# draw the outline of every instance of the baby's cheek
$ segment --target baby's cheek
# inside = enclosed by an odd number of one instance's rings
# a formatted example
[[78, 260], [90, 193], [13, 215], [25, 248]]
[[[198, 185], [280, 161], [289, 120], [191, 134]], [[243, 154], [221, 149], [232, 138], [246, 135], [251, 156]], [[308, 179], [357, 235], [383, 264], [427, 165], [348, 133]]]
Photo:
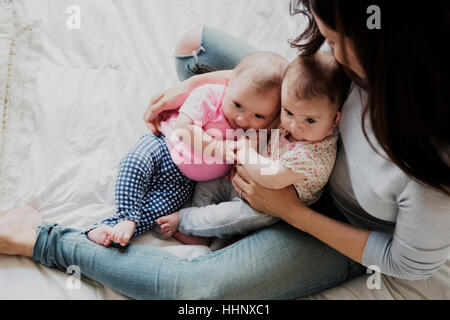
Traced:
[[222, 108], [223, 113], [227, 119], [233, 119], [233, 115], [231, 111], [230, 110], [229, 106], [223, 105]]
[[266, 128], [268, 126], [264, 123], [259, 123], [257, 124], [253, 124], [249, 127], [251, 127], [251, 129], [258, 130]]
[[268, 120], [270, 121], [265, 120], [267, 121], [261, 121], [253, 126], [251, 127], [255, 130], [265, 129], [269, 127], [269, 126], [273, 120], [272, 121]]

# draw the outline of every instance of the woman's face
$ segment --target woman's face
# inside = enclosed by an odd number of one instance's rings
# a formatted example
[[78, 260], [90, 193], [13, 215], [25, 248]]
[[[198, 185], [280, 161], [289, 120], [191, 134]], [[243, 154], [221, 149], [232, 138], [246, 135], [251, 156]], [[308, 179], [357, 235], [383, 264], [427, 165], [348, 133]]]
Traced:
[[311, 10], [317, 25], [321, 33], [326, 39], [332, 50], [334, 56], [337, 61], [341, 64], [347, 67], [357, 74], [362, 79], [366, 78], [366, 74], [355, 53], [354, 46], [352, 40], [345, 36], [341, 41], [342, 35], [330, 28]]

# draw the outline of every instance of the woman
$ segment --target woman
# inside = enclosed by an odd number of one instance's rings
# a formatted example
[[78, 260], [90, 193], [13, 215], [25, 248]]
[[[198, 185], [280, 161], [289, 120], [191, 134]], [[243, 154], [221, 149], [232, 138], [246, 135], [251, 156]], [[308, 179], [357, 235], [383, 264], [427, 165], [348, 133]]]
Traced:
[[[415, 20], [415, 8], [401, 7], [393, 1], [373, 1], [306, 0], [292, 2], [292, 10], [297, 12], [301, 1], [310, 20], [309, 28], [295, 41], [303, 54], [313, 54], [327, 40], [338, 60], [357, 83], [342, 111], [340, 151], [328, 190], [314, 208], [303, 207], [292, 188], [269, 190], [255, 184], [239, 166], [233, 178], [233, 185], [254, 208], [280, 218], [285, 221], [253, 233], [225, 248], [189, 261], [181, 259], [162, 250], [132, 245], [124, 250], [97, 246], [79, 231], [48, 223], [36, 228], [42, 221], [32, 208], [20, 208], [0, 216], [0, 253], [27, 256], [44, 265], [64, 270], [71, 265], [78, 265], [84, 275], [133, 298], [146, 299], [277, 299], [294, 298], [326, 289], [365, 272], [367, 266], [376, 265], [384, 274], [409, 280], [426, 279], [444, 263], [450, 253], [449, 134], [447, 129], [449, 92], [448, 60], [438, 40], [449, 38], [438, 34], [449, 33], [449, 6], [445, 0], [431, 2], [420, 9], [420, 18]], [[213, 29], [204, 27], [193, 31], [184, 37], [177, 48], [180, 74], [232, 68], [239, 59], [253, 49]], [[158, 113], [178, 105], [194, 87], [206, 82], [224, 82], [223, 72], [214, 72], [190, 78], [152, 100], [146, 117], [152, 130]], [[368, 29], [367, 24], [367, 7], [377, 3], [381, 11], [381, 29]]]

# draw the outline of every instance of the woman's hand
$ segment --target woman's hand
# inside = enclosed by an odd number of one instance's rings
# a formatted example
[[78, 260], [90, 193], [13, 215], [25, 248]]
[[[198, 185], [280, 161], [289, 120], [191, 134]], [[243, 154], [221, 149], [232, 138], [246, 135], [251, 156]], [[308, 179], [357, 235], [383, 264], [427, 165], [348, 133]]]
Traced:
[[242, 166], [237, 165], [235, 170], [232, 174], [231, 180], [238, 195], [242, 189], [242, 196], [254, 209], [268, 214], [283, 220], [292, 226], [300, 230], [309, 234], [357, 262], [362, 263], [362, 258], [365, 247], [370, 234], [370, 230], [364, 230], [343, 222], [335, 220], [329, 217], [314, 211], [303, 204], [298, 198], [297, 193], [292, 186], [277, 190], [267, 189], [256, 184], [248, 175]]
[[176, 84], [170, 88], [152, 97], [148, 107], [146, 111], [143, 116], [144, 120], [146, 123], [147, 127], [151, 130], [153, 134], [157, 135], [159, 134], [157, 126], [159, 121], [161, 120], [160, 116], [159, 116], [161, 112], [171, 110], [177, 109], [183, 104], [190, 92], [191, 88], [188, 80], [181, 82]]
[[303, 207], [307, 208], [298, 198], [297, 192], [295, 190], [292, 186], [277, 190], [264, 188], [253, 181], [241, 165], [236, 165], [231, 176], [231, 180], [236, 192], [239, 194], [241, 193], [243, 199], [247, 201], [251, 207], [258, 211], [263, 212], [286, 221], [293, 212], [299, 212], [297, 211]]

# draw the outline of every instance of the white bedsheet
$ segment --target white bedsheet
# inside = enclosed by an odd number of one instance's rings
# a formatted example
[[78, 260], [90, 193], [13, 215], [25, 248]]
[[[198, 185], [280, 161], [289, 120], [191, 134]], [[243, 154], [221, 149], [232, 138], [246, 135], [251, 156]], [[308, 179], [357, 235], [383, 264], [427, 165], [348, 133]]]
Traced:
[[[288, 16], [289, 0], [32, 0], [15, 0], [16, 14], [41, 20], [42, 55], [37, 76], [35, 112], [35, 132], [17, 196], [16, 206], [28, 204], [38, 209], [48, 222], [57, 222], [69, 227], [84, 228], [114, 212], [114, 184], [117, 166], [121, 157], [147, 130], [141, 118], [152, 95], [177, 81], [172, 54], [177, 40], [186, 30], [200, 23], [217, 27], [241, 38], [262, 49], [275, 51], [289, 58], [295, 57], [295, 50], [289, 48], [287, 39], [297, 34], [299, 19]], [[34, 264], [30, 259], [0, 256], [0, 299], [121, 299], [125, 297], [93, 281], [83, 280], [80, 290], [67, 288], [68, 274]], [[362, 276], [351, 291], [347, 285], [338, 287], [336, 291], [309, 298], [390, 298], [389, 289], [376, 294], [364, 287], [367, 277]], [[174, 240], [164, 242], [147, 233], [135, 242], [164, 248], [180, 256], [189, 258], [208, 252], [209, 248], [201, 246], [182, 246]], [[80, 7], [81, 28], [72, 30], [66, 26], [70, 15], [66, 11], [71, 4]], [[448, 268], [438, 275], [447, 285], [442, 288], [442, 281], [437, 281], [442, 298], [450, 298], [448, 287]]]

